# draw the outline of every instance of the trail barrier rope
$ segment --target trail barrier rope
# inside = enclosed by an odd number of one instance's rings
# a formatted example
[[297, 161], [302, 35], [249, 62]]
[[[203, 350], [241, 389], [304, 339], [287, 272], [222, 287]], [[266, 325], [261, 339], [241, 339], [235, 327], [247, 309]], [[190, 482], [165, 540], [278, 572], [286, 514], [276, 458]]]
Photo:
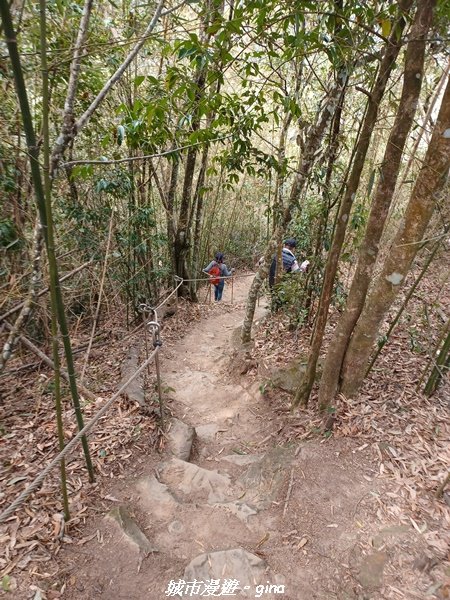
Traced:
[[[154, 349], [146, 359], [120, 388], [75, 436], [67, 444], [64, 448], [17, 497], [0, 515], [0, 523], [4, 522], [10, 518], [24, 501], [35, 491], [37, 490], [46, 477], [60, 462], [79, 442], [83, 436], [90, 433], [92, 429], [101, 418], [126, 389], [133, 380], [144, 371], [154, 359], [156, 369], [158, 393], [161, 415], [161, 424], [164, 428], [163, 406], [160, 371], [159, 354], [162, 343], [160, 336], [160, 326], [158, 319], [157, 311], [175, 294], [183, 283], [194, 281], [202, 281], [209, 282], [209, 278], [187, 279], [183, 279], [177, 276], [175, 278], [176, 286], [164, 300], [155, 308], [143, 303], [139, 307], [143, 313], [152, 312], [154, 316], [153, 320], [147, 322], [146, 325], [152, 332], [152, 340]], [[233, 278], [243, 278], [255, 275], [253, 274], [245, 274], [240, 276], [222, 277], [222, 279]]]

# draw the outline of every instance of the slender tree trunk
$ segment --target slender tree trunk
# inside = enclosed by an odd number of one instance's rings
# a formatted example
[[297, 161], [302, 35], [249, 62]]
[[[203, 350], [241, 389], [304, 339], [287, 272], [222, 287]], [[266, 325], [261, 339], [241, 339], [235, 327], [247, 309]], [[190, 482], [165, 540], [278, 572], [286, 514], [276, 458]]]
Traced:
[[338, 154], [342, 114], [347, 86], [345, 85], [340, 96], [339, 102], [331, 124], [330, 141], [328, 151], [328, 155], [327, 168], [322, 196], [323, 200], [322, 208], [317, 227], [316, 238], [311, 260], [312, 265], [306, 277], [305, 286], [305, 308], [307, 312], [307, 317], [309, 321], [315, 298], [313, 295], [317, 285], [319, 277], [322, 275], [321, 256], [323, 249], [323, 242], [332, 205], [331, 198], [330, 187], [333, 171]]
[[[273, 232], [281, 219], [283, 214], [283, 186], [286, 176], [285, 161], [287, 133], [292, 121], [292, 114], [290, 111], [285, 114], [279, 137], [277, 157], [278, 169], [276, 176], [273, 206]], [[298, 90], [299, 84], [297, 84], [296, 91]]]
[[446, 339], [439, 351], [439, 348], [442, 342], [442, 338], [439, 342], [436, 349], [439, 352], [429, 378], [425, 386], [424, 391], [425, 395], [430, 396], [434, 393], [441, 379], [445, 375], [445, 371], [449, 369], [450, 354], [450, 318], [444, 328], [444, 334], [440, 337]]
[[292, 217], [292, 212], [305, 187], [319, 148], [328, 125], [336, 109], [338, 99], [345, 81], [338, 80], [326, 98], [322, 110], [319, 112], [316, 125], [312, 128], [299, 161], [295, 178], [291, 189], [290, 196], [279, 223], [274, 231], [265, 251], [264, 260], [258, 270], [252, 283], [247, 300], [246, 312], [242, 329], [241, 339], [242, 343], [248, 343], [251, 338], [251, 331], [257, 299], [262, 285], [267, 277], [274, 252], [277, 246], [281, 242], [283, 234]]
[[[174, 244], [174, 253], [175, 271], [178, 276], [189, 280], [188, 258], [192, 235], [191, 227], [193, 219], [192, 194], [194, 175], [198, 150], [197, 146], [191, 146], [187, 153], [181, 201]], [[199, 131], [201, 118], [199, 108], [205, 93], [208, 70], [207, 65], [199, 65], [195, 77], [195, 98], [192, 110], [192, 119], [191, 132]], [[213, 35], [208, 28], [217, 16], [223, 13], [223, 4], [210, 0], [206, 0], [200, 26], [200, 39], [206, 49]], [[188, 285], [181, 285], [180, 294], [194, 299], [191, 295], [192, 287]]]
[[33, 257], [32, 262], [33, 266], [27, 299], [22, 303], [22, 307], [7, 340], [4, 345], [0, 358], [0, 372], [2, 371], [13, 352], [21, 331], [31, 315], [37, 296], [37, 289], [38, 285], [41, 280], [41, 259], [43, 242], [41, 221], [38, 216], [34, 227], [33, 244]]
[[385, 48], [378, 75], [368, 99], [368, 105], [351, 173], [347, 184], [347, 188], [339, 210], [331, 248], [328, 257], [313, 337], [310, 349], [308, 363], [306, 370], [296, 394], [293, 405], [296, 406], [300, 403], [306, 407], [315, 378], [318, 359], [324, 335], [336, 272], [341, 251], [344, 241], [351, 209], [359, 184], [372, 133], [376, 122], [380, 103], [382, 98], [391, 72], [393, 68], [401, 47], [401, 33], [405, 26], [404, 14], [411, 6], [413, 0], [403, 0], [399, 5], [399, 15], [397, 19]]
[[[11, 18], [9, 7], [6, 1], [0, 0], [0, 11], [13, 71], [17, 94], [19, 101], [29, 154], [36, 201], [43, 230], [43, 234], [46, 246], [49, 264], [50, 278], [50, 289], [54, 296], [55, 308], [64, 346], [70, 383], [70, 388], [79, 430], [83, 428], [83, 420], [76, 383], [72, 352], [60, 285], [54, 243], [51, 205], [47, 185], [45, 191], [42, 181], [41, 172], [38, 160], [39, 150], [36, 140], [20, 58], [17, 46], [17, 41]], [[90, 481], [94, 480], [93, 469], [86, 436], [82, 436], [82, 444]]]
[[394, 124], [389, 136], [382, 165], [380, 170], [379, 181], [371, 207], [364, 239], [361, 244], [357, 263], [345, 310], [340, 319], [328, 350], [319, 390], [319, 406], [323, 411], [333, 399], [338, 389], [339, 379], [342, 362], [353, 330], [362, 311], [372, 277], [373, 270], [379, 251], [379, 244], [395, 188], [405, 144], [416, 113], [416, 108], [419, 100], [424, 64], [426, 37], [432, 21], [434, 1], [420, 0], [411, 30], [411, 39], [407, 45], [402, 93]]
[[[195, 208], [195, 215], [192, 258], [193, 260], [193, 273], [195, 278], [197, 277], [200, 270], [199, 262], [200, 257], [201, 230], [203, 211], [203, 202], [205, 193], [204, 184], [205, 184], [206, 172], [208, 162], [209, 146], [206, 145], [203, 152], [200, 170], [197, 181], [193, 204], [193, 213]], [[190, 296], [194, 302], [198, 302], [197, 293], [197, 281], [192, 281], [190, 289]]]
[[388, 219], [388, 223], [385, 229], [388, 229], [390, 221], [394, 213], [397, 200], [408, 177], [416, 156], [417, 151], [425, 133], [431, 122], [436, 103], [440, 97], [441, 93], [445, 86], [450, 72], [450, 61], [449, 61], [432, 95], [425, 115], [422, 124], [419, 129], [418, 135], [410, 152], [408, 160], [398, 185], [396, 187], [394, 197], [391, 203], [390, 212]]
[[378, 342], [376, 351], [371, 360], [366, 372], [366, 376], [369, 374], [382, 350], [389, 340], [391, 334], [399, 320], [420, 282], [426, 273], [440, 246], [442, 241], [442, 239], [436, 243], [434, 247], [422, 268], [420, 273], [414, 282], [404, 299], [401, 305], [382, 340]]
[[[197, 147], [192, 147], [188, 150], [186, 162], [183, 189], [174, 247], [175, 265], [175, 271], [178, 276], [184, 279], [189, 279], [187, 263], [187, 258], [190, 244], [189, 217], [191, 205], [193, 179], [197, 154]], [[204, 77], [200, 80], [197, 80], [198, 94], [203, 93]], [[182, 285], [180, 289], [182, 295], [189, 296], [189, 286]], [[192, 131], [197, 131], [200, 123], [199, 118], [192, 124]], [[198, 99], [201, 99], [199, 94]]]
[[[287, 135], [289, 127], [292, 121], [292, 112], [287, 112], [284, 117], [279, 139], [277, 158], [278, 164], [278, 169], [276, 177], [275, 186], [273, 208], [273, 228], [272, 233], [274, 233], [276, 228], [283, 216], [283, 185], [286, 179], [285, 162], [285, 158]], [[279, 283], [280, 278], [282, 271], [282, 245], [281, 240], [277, 243], [276, 254], [275, 285]], [[297, 93], [300, 83], [299, 78], [297, 78], [296, 91]]]
[[[168, 245], [170, 249], [171, 265], [173, 274], [176, 274], [175, 250], [176, 225], [175, 210], [175, 199], [178, 181], [180, 161], [178, 157], [173, 157], [172, 167], [170, 173], [170, 180], [166, 195], [167, 199], [166, 214]], [[161, 188], [160, 191], [160, 196], [161, 194]]]
[[446, 191], [448, 174], [450, 163], [450, 84], [447, 83], [439, 114], [427, 152], [412, 193], [401, 225], [396, 235], [393, 246], [374, 285], [373, 290], [367, 300], [363, 311], [358, 321], [344, 359], [341, 390], [347, 397], [353, 397], [359, 390], [364, 379], [368, 360], [379, 329], [386, 314], [399, 292], [418, 249], [439, 198]]

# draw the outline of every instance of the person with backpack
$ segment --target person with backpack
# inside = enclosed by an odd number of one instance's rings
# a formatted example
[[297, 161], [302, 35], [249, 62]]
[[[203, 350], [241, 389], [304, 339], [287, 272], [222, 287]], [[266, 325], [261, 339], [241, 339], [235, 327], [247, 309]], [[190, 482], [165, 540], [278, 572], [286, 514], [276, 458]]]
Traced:
[[227, 266], [223, 262], [224, 258], [224, 254], [219, 252], [215, 254], [215, 259], [202, 271], [210, 276], [210, 284], [214, 285], [215, 291], [215, 301], [221, 301], [225, 282], [224, 277], [230, 277], [235, 269], [228, 270]]

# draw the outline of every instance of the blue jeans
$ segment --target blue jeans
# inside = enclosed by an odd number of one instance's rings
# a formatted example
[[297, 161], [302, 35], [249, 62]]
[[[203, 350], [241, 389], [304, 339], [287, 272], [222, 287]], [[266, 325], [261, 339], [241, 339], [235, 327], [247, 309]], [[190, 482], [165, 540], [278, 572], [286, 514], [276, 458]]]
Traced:
[[220, 284], [218, 284], [214, 286], [215, 290], [214, 295], [215, 293], [215, 301], [219, 301], [222, 299], [222, 295], [224, 287], [224, 279], [221, 279], [219, 283]]

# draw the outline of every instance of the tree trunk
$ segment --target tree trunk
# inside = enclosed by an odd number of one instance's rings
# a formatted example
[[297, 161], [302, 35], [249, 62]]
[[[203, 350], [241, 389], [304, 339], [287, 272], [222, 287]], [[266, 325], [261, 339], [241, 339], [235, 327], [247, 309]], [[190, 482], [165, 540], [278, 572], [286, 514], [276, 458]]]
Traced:
[[[189, 279], [188, 259], [192, 236], [191, 227], [193, 219], [191, 217], [193, 211], [192, 206], [192, 191], [198, 148], [195, 144], [188, 149], [184, 176], [183, 187], [174, 245], [174, 258], [176, 274], [183, 279]], [[200, 104], [205, 94], [208, 65], [202, 65], [197, 68], [195, 76], [195, 98], [192, 109], [192, 119], [191, 132], [199, 131], [201, 122]], [[204, 6], [205, 11], [200, 24], [200, 39], [205, 48], [209, 45], [213, 34], [208, 28], [218, 16], [223, 14], [223, 4], [208, 0]], [[193, 300], [190, 286], [183, 284], [180, 288], [180, 294]]]
[[418, 249], [441, 193], [445, 192], [450, 162], [450, 83], [447, 83], [439, 114], [427, 152], [412, 193], [401, 225], [396, 235], [393, 246], [385, 262], [381, 273], [377, 279], [358, 322], [346, 353], [343, 366], [341, 391], [348, 397], [353, 397], [358, 391], [363, 381], [372, 347], [385, 316], [399, 292]]
[[[200, 257], [201, 230], [203, 211], [203, 202], [205, 191], [204, 187], [207, 167], [208, 162], [209, 146], [206, 145], [203, 152], [200, 170], [197, 181], [193, 204], [193, 213], [195, 208], [194, 230], [193, 241], [193, 249], [192, 253], [193, 263], [193, 273], [195, 278], [197, 277], [200, 269], [199, 263]], [[190, 289], [190, 296], [194, 302], [198, 302], [197, 293], [197, 281], [192, 281]]]
[[259, 268], [252, 283], [247, 300], [246, 312], [242, 329], [241, 340], [243, 344], [251, 340], [251, 330], [256, 304], [260, 289], [268, 274], [273, 255], [277, 246], [281, 241], [285, 229], [292, 219], [292, 211], [305, 187], [320, 145], [327, 127], [335, 111], [339, 95], [346, 80], [346, 75], [344, 81], [340, 80], [336, 83], [326, 99], [322, 110], [320, 111], [316, 125], [312, 128], [299, 161], [296, 176], [293, 183], [289, 199], [279, 223], [267, 245], [263, 263]]
[[[179, 174], [179, 167], [180, 161], [178, 157], [174, 157], [170, 174], [170, 182], [166, 193], [167, 201], [166, 211], [167, 219], [167, 230], [168, 246], [170, 250], [171, 266], [172, 274], [176, 274], [175, 251], [174, 252], [175, 244], [176, 228], [175, 209], [175, 197]], [[163, 197], [161, 194], [162, 189], [159, 189], [161, 197]]]
[[408, 134], [413, 122], [419, 98], [423, 73], [426, 39], [432, 20], [434, 1], [420, 0], [411, 31], [411, 39], [407, 45], [402, 93], [394, 124], [388, 140], [382, 165], [380, 170], [379, 181], [371, 208], [364, 239], [361, 245], [355, 272], [344, 312], [340, 319], [328, 350], [319, 390], [319, 406], [323, 411], [333, 399], [338, 388], [341, 365], [353, 330], [362, 311], [371, 280], [374, 266], [379, 252], [379, 244], [395, 189], [404, 148]]
[[[425, 395], [430, 396], [434, 393], [440, 381], [444, 376], [450, 365], [449, 363], [450, 349], [450, 319], [448, 319], [444, 331], [445, 340], [440, 350], [429, 378], [425, 386], [424, 391]], [[441, 339], [437, 347], [437, 351], [442, 341]]]
[[405, 26], [404, 14], [411, 6], [413, 0], [404, 0], [398, 4], [400, 13], [387, 43], [377, 78], [369, 97], [368, 104], [351, 173], [347, 184], [347, 188], [339, 210], [331, 248], [328, 257], [313, 337], [310, 350], [307, 368], [297, 391], [293, 405], [307, 405], [315, 378], [317, 363], [323, 339], [333, 287], [339, 259], [344, 240], [351, 209], [359, 184], [371, 136], [376, 123], [380, 103], [382, 98], [391, 72], [394, 66], [402, 44], [401, 33]]
[[318, 279], [322, 279], [322, 270], [323, 272], [321, 257], [323, 249], [323, 242], [330, 213], [332, 206], [330, 190], [330, 185], [333, 172], [338, 153], [343, 105], [344, 104], [347, 85], [345, 85], [340, 96], [339, 101], [331, 126], [330, 137], [328, 149], [327, 167], [322, 197], [323, 197], [321, 211], [317, 225], [316, 238], [314, 244], [314, 248], [311, 248], [311, 257], [312, 267], [307, 274], [305, 284], [305, 303], [304, 307], [307, 312], [307, 319], [310, 319], [312, 312], [312, 308], [315, 301], [314, 291], [318, 286]]

